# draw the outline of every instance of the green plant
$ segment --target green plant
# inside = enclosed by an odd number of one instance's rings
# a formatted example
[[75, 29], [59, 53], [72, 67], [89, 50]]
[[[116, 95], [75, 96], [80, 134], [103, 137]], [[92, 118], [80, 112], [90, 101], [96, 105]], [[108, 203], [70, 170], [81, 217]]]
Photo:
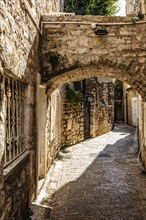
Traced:
[[140, 10], [138, 13], [138, 16], [140, 20], [144, 19], [144, 15]]
[[81, 103], [82, 99], [82, 93], [73, 89], [71, 89], [69, 88], [66, 93], [66, 99], [71, 103], [74, 105], [79, 105]]
[[75, 12], [76, 14], [83, 15], [98, 15], [105, 16], [109, 15], [110, 16], [115, 15], [116, 11], [117, 13], [119, 9], [118, 0], [65, 0], [65, 11], [68, 12]]
[[122, 99], [123, 97], [123, 82], [119, 80], [116, 80], [114, 84], [115, 93], [115, 97], [118, 99]]

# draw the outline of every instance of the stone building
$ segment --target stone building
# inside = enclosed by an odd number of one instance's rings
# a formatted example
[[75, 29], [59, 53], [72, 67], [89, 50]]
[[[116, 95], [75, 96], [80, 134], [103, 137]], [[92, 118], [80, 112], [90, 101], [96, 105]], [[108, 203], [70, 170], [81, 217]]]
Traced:
[[[47, 172], [54, 160], [57, 154], [61, 147], [66, 147], [84, 140], [84, 139], [97, 136], [109, 131], [113, 128], [114, 120], [114, 85], [112, 79], [107, 78], [98, 77], [100, 78], [92, 78], [81, 81], [65, 84], [57, 89], [51, 94], [49, 99], [45, 93], [46, 88], [42, 86], [38, 89], [38, 100], [39, 104], [37, 112], [38, 111], [37, 115], [39, 128], [38, 137], [38, 146], [42, 146], [38, 148], [39, 159], [38, 163], [39, 177], [40, 180], [44, 178]], [[74, 103], [75, 96], [73, 96], [76, 92], [80, 92], [81, 98], [78, 103]], [[70, 90], [73, 93], [68, 100], [67, 94]]]
[[[87, 115], [90, 122], [90, 128], [86, 129], [88, 136], [93, 136], [101, 133], [98, 127], [102, 128], [102, 133], [112, 128], [113, 120], [113, 87], [112, 82], [105, 82], [100, 77], [104, 77], [108, 71], [108, 77], [116, 77], [126, 81], [131, 82], [134, 88], [142, 94], [141, 105], [140, 130], [140, 142], [142, 146], [143, 160], [146, 161], [146, 103], [143, 84], [145, 79], [143, 61], [145, 58], [142, 50], [139, 55], [140, 48], [136, 52], [136, 46], [141, 47], [144, 43], [144, 38], [134, 38], [135, 45], [132, 42], [133, 38], [131, 36], [127, 37], [127, 27], [123, 26], [121, 32], [119, 27], [113, 25], [109, 38], [98, 38], [93, 33], [92, 24], [100, 22], [106, 23], [111, 22], [129, 22], [128, 18], [116, 18], [88, 16], [86, 17], [75, 16], [70, 18], [77, 23], [75, 28], [69, 24], [67, 32], [63, 29], [66, 28], [65, 22], [62, 27], [59, 21], [72, 22], [62, 15], [58, 17], [54, 16], [49, 20], [54, 22], [51, 27], [47, 23], [44, 30], [41, 22], [42, 15], [53, 14], [62, 11], [61, 3], [64, 1], [54, 0], [35, 1], [33, 0], [17, 0], [13, 1], [1, 0], [0, 4], [0, 98], [0, 219], [9, 220], [25, 219], [27, 209], [31, 201], [37, 197], [38, 189], [38, 180], [43, 178], [50, 167], [57, 153], [62, 145], [73, 144], [72, 139], [66, 141], [65, 136], [70, 138], [70, 129], [73, 123], [78, 127], [74, 129], [75, 141], [81, 141], [85, 133], [82, 128], [78, 139], [78, 129], [81, 123], [85, 127], [83, 115]], [[87, 79], [83, 82], [86, 88], [84, 104], [85, 108], [81, 107], [81, 112], [74, 112], [68, 107], [64, 108], [66, 104], [64, 98], [64, 84]], [[119, 63], [113, 59], [109, 60], [108, 53], [104, 47], [104, 44], [114, 57], [118, 47], [124, 48], [126, 41], [126, 50], [128, 44], [132, 45], [133, 51], [125, 54], [126, 61], [130, 62], [127, 57], [132, 58], [133, 53], [137, 53], [138, 60], [136, 62], [132, 60], [131, 63]], [[45, 43], [49, 50], [46, 57], [46, 63], [42, 62], [43, 56], [43, 33], [53, 35]], [[131, 81], [131, 73], [127, 75], [128, 68], [132, 68], [136, 69], [135, 65], [141, 63], [142, 69], [138, 66], [141, 77], [141, 82], [132, 69], [133, 77]], [[67, 58], [70, 54], [70, 48], [72, 45], [72, 56], [65, 60], [60, 56], [56, 56], [55, 50], [59, 50], [61, 45], [61, 50]], [[88, 48], [88, 43], [86, 37], [91, 38], [92, 44], [89, 49], [90, 53], [86, 53], [85, 45], [80, 40], [80, 36], [84, 37], [84, 42]], [[68, 42], [62, 46], [63, 33], [68, 33], [69, 40], [66, 35]], [[130, 34], [136, 33], [137, 29], [130, 24]], [[96, 83], [91, 89], [92, 80], [97, 80], [98, 87], [95, 88]], [[54, 74], [52, 79], [46, 73], [51, 70]], [[78, 49], [80, 58], [77, 63], [76, 49], [74, 47]], [[97, 98], [97, 90], [101, 89], [101, 96]], [[71, 114], [74, 115], [75, 122], [69, 120]], [[109, 119], [104, 122], [105, 127], [100, 121], [104, 118]], [[117, 28], [121, 38], [116, 38]], [[102, 60], [97, 51], [97, 47], [99, 48], [98, 52], [103, 55]], [[138, 31], [144, 33], [144, 28], [140, 28]], [[101, 61], [95, 69], [96, 61]], [[59, 27], [63, 32], [57, 33]], [[90, 118], [87, 113], [90, 107]], [[85, 65], [80, 66], [79, 60]], [[66, 110], [68, 113], [68, 117], [66, 121]], [[89, 32], [86, 36], [81, 33]], [[77, 22], [85, 24], [80, 26]], [[115, 42], [113, 48], [111, 42]], [[60, 65], [58, 65], [58, 59], [60, 59]], [[94, 121], [95, 116], [99, 119]], [[57, 75], [58, 71], [62, 76]], [[71, 72], [67, 72], [69, 67]], [[79, 42], [79, 48], [76, 47]], [[99, 108], [103, 110], [98, 112]], [[53, 49], [53, 54], [50, 55]]]
[[128, 16], [131, 15], [136, 15], [136, 12], [137, 14], [140, 10], [144, 15], [146, 12], [146, 1], [144, 0], [126, 0], [126, 13]]
[[81, 92], [82, 96], [81, 103], [78, 105], [73, 104], [73, 103], [66, 99], [65, 98], [62, 119], [63, 123], [62, 134], [62, 146], [66, 146], [70, 145], [75, 144], [88, 138], [93, 137], [100, 135], [109, 131], [113, 128], [114, 122], [114, 85], [112, 79], [99, 77], [100, 78], [93, 78], [87, 79], [70, 84], [71, 88]]
[[0, 219], [8, 220], [11, 219], [24, 219], [26, 214], [26, 209], [32, 199], [36, 197], [38, 172], [36, 166], [37, 151], [36, 147], [37, 141], [36, 116], [36, 93], [37, 75], [39, 71], [39, 45], [40, 29], [39, 24], [41, 15], [51, 12], [60, 11], [60, 1], [54, 0], [35, 1], [33, 0], [20, 0], [12, 1], [2, 0], [0, 3], [0, 82]]
[[139, 120], [139, 94], [130, 86], [124, 83], [123, 90], [124, 109], [124, 119], [125, 123], [126, 123], [132, 126], [138, 126]]

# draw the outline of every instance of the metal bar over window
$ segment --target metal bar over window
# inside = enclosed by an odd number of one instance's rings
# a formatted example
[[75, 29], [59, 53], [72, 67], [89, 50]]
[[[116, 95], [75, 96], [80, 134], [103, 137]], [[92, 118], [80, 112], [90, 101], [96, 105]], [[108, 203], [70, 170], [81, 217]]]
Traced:
[[3, 82], [5, 90], [5, 132], [4, 153], [4, 165], [6, 166], [21, 154], [25, 151], [24, 145], [24, 109], [25, 89], [25, 85], [20, 82], [14, 80], [6, 77], [3, 77]]

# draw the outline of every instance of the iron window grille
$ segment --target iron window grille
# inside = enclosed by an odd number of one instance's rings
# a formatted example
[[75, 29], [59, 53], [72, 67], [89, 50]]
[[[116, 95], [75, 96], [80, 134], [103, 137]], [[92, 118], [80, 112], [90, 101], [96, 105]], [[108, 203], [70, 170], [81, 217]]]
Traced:
[[22, 83], [6, 77], [3, 77], [3, 81], [5, 92], [4, 102], [5, 106], [5, 129], [4, 150], [4, 166], [6, 166], [20, 155], [25, 151], [24, 142], [24, 110], [25, 90], [25, 85]]

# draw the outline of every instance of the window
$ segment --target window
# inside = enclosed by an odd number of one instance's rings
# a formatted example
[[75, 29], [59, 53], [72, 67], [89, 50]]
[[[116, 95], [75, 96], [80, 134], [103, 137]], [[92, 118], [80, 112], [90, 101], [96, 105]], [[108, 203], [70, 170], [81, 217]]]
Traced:
[[5, 167], [7, 165], [20, 155], [20, 154], [24, 152], [25, 148], [24, 147], [24, 109], [25, 89], [25, 85], [19, 82], [9, 78], [4, 77], [3, 80], [5, 91], [5, 96], [4, 100], [5, 104], [5, 131], [4, 152], [4, 163]]

